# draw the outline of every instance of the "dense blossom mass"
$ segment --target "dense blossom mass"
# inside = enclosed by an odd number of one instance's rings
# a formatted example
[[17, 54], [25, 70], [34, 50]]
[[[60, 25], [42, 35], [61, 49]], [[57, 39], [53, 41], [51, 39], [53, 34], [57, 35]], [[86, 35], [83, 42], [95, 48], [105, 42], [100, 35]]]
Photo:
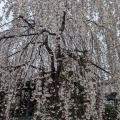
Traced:
[[120, 41], [119, 37], [120, 33], [120, 1], [118, 0], [1, 0], [2, 5], [4, 2], [3, 14], [0, 18], [0, 119], [5, 120], [17, 119], [44, 120], [120, 120]]

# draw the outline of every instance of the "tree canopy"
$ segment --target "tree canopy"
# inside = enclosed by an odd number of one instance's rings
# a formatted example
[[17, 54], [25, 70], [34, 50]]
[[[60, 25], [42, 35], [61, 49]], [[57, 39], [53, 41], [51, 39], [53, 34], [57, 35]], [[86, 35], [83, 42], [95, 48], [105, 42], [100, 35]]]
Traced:
[[[106, 110], [115, 109], [111, 114], [115, 112], [115, 114], [120, 111], [120, 105], [110, 107], [105, 105], [105, 97], [106, 93], [111, 92], [117, 93], [116, 97], [120, 100], [120, 41], [119, 37], [120, 33], [119, 26], [120, 28], [120, 13], [119, 0], [67, 0], [0, 0], [4, 2], [3, 13], [0, 25], [1, 30], [0, 35], [0, 92], [1, 110], [0, 114], [1, 118], [8, 120], [12, 117], [19, 117], [21, 112], [21, 116], [33, 116], [33, 120], [98, 120], [109, 119], [110, 116], [106, 115]], [[5, 19], [9, 19], [9, 22], [1, 22]], [[115, 119], [120, 118], [120, 114], [117, 114]], [[23, 113], [22, 115], [21, 109]]]

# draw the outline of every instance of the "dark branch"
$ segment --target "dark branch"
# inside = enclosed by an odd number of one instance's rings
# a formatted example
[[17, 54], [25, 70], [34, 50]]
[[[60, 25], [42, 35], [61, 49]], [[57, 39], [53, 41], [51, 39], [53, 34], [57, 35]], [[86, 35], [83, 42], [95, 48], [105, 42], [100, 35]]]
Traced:
[[53, 74], [55, 71], [54, 58], [54, 56], [53, 52], [49, 46], [48, 45], [48, 36], [46, 34], [45, 38], [46, 36], [45, 41], [45, 46], [47, 50], [51, 57], [51, 67]]
[[0, 38], [0, 42], [2, 39], [7, 39], [17, 37], [24, 37], [28, 36], [39, 35], [39, 33], [29, 33], [31, 34], [27, 34], [17, 35], [19, 36], [15, 35], [11, 35], [7, 36], [4, 35], [4, 36]]
[[97, 65], [91, 61], [90, 62], [91, 64], [103, 71], [111, 75], [112, 74], [101, 67]]
[[[39, 35], [39, 33], [31, 33], [27, 34], [17, 35], [19, 36], [15, 35], [13, 35], [5, 36], [5, 35], [1, 37], [0, 36], [0, 41], [4, 39], [7, 39], [17, 37], [24, 37], [28, 36]], [[45, 29], [44, 28], [41, 32], [42, 35], [44, 32], [50, 33], [48, 34], [51, 35], [55, 36], [56, 34], [57, 33], [52, 33], [48, 31]]]
[[63, 20], [61, 26], [61, 28], [59, 29], [61, 32], [62, 34], [65, 28], [65, 19], [66, 13], [67, 12], [63, 11]]
[[44, 32], [50, 33], [48, 34], [50, 35], [56, 36], [56, 33], [52, 33], [45, 29], [42, 29], [41, 32], [42, 35]]
[[[67, 52], [68, 56], [73, 58], [74, 60], [79, 61], [79, 58], [73, 53], [69, 50], [67, 50]], [[91, 64], [103, 71], [111, 75], [112, 74], [101, 67], [97, 65], [91, 61], [89, 61]], [[85, 51], [80, 51], [83, 52], [84, 55], [84, 52], [87, 52]]]
[[30, 24], [25, 18], [24, 20], [24, 17], [20, 15], [19, 18], [20, 18], [26, 23], [27, 23], [30, 28], [34, 29], [34, 25]]

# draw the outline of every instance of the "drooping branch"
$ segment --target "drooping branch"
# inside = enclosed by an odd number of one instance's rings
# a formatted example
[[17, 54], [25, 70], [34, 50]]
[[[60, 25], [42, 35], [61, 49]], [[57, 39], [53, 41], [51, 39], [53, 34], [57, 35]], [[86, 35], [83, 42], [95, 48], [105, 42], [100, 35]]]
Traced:
[[91, 61], [90, 62], [90, 63], [99, 69], [111, 75], [112, 74], [101, 67]]
[[1, 40], [6, 39], [18, 37], [23, 37], [30, 36], [43, 34], [45, 32], [49, 33], [49, 35], [57, 36], [56, 35], [56, 33], [52, 33], [45, 29], [42, 29], [40, 33], [33, 33], [25, 34], [15, 35], [11, 35], [5, 36], [4, 34], [1, 38], [0, 36], [0, 41], [3, 41]]
[[30, 23], [25, 19], [24, 18], [24, 17], [20, 15], [19, 18], [20, 18], [26, 23], [27, 23], [30, 28], [34, 29], [34, 27], [35, 25]]
[[0, 66], [0, 68], [6, 71], [8, 70], [10, 72], [16, 71], [15, 70], [20, 68], [28, 64], [29, 62], [28, 60], [27, 62], [19, 65], [14, 66], [10, 65], [12, 66], [5, 66], [7, 67]]
[[61, 31], [62, 34], [65, 28], [65, 19], [66, 13], [67, 12], [63, 11], [63, 17], [61, 27], [59, 30]]
[[5, 35], [1, 37], [0, 36], [0, 41], [4, 39], [6, 39], [18, 37], [23, 37], [30, 36], [39, 35], [39, 33], [30, 33], [28, 34], [17, 35], [13, 35], [5, 36]]
[[56, 51], [58, 52], [56, 52], [57, 66], [57, 75], [59, 75], [61, 71], [62, 65], [63, 60], [62, 59], [61, 49], [60, 44], [60, 37], [58, 37], [57, 40], [57, 50]]
[[54, 60], [54, 56], [53, 52], [49, 46], [48, 43], [48, 35], [46, 35], [45, 38], [45, 44], [44, 44], [51, 58], [51, 67], [52, 73], [55, 73], [55, 69]]
[[[67, 50], [67, 55], [77, 61], [79, 61], [79, 57], [75, 54], [69, 50]], [[111, 73], [106, 70], [98, 65], [91, 61], [87, 61], [89, 62], [94, 66], [103, 71], [111, 75]], [[88, 51], [78, 51], [81, 52], [84, 54]]]

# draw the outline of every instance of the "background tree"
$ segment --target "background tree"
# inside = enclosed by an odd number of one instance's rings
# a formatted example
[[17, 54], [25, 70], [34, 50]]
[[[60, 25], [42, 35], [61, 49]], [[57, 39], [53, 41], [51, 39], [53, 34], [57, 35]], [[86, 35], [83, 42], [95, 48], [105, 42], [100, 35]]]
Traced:
[[[19, 99], [25, 98], [25, 89], [27, 92], [26, 103], [25, 107], [26, 111], [26, 117], [30, 116], [29, 115], [28, 109], [30, 109], [30, 101], [36, 101], [36, 104], [33, 115], [35, 120], [43, 119], [56, 120], [62, 119], [67, 120], [71, 119], [96, 120], [109, 119], [104, 117], [105, 111], [105, 105], [104, 105], [106, 89], [105, 85], [108, 84], [114, 86], [114, 90], [117, 94], [118, 98], [120, 98], [119, 88], [120, 82], [120, 76], [119, 72], [120, 64], [120, 52], [119, 48], [120, 44], [119, 35], [119, 0], [110, 1], [112, 0], [100, 0], [92, 1], [86, 0], [82, 1], [78, 0], [42, 0], [44, 1], [36, 0], [15, 0], [17, 1], [7, 0], [4, 6], [5, 16], [7, 20], [11, 14], [12, 19], [9, 23], [1, 24], [1, 28], [5, 26], [9, 28], [0, 32], [0, 70], [1, 74], [0, 89], [6, 93], [4, 99], [6, 107], [2, 115], [4, 119], [8, 120], [11, 114], [9, 109], [14, 105], [13, 111], [16, 111], [20, 105]], [[21, 95], [18, 100], [18, 86]], [[27, 82], [29, 84], [26, 88]], [[119, 110], [119, 105], [117, 109]]]

